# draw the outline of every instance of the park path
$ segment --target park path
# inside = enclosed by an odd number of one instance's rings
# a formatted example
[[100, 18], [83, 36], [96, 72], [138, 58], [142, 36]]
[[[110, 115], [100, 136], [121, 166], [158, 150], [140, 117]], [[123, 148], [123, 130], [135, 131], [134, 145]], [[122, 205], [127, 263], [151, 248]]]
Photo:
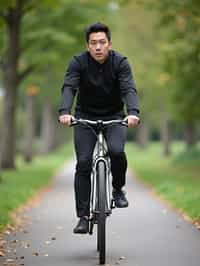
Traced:
[[[182, 217], [157, 199], [148, 189], [139, 182], [129, 173], [127, 180], [126, 192], [131, 207], [124, 209], [114, 209], [112, 216], [108, 219], [107, 226], [107, 266], [121, 265], [132, 266], [200, 266], [200, 232], [191, 224], [183, 220]], [[16, 232], [12, 232], [6, 236], [7, 246], [9, 252], [7, 257], [0, 257], [0, 266], [6, 265], [13, 266], [17, 265], [34, 266], [87, 266], [98, 265], [98, 258], [96, 250], [96, 234], [92, 236], [86, 235], [74, 235], [72, 232], [77, 220], [75, 214], [74, 201], [73, 180], [74, 162], [66, 165], [62, 172], [57, 175], [53, 187], [49, 192], [45, 193], [39, 203], [34, 207], [18, 214], [29, 219], [23, 229]]]

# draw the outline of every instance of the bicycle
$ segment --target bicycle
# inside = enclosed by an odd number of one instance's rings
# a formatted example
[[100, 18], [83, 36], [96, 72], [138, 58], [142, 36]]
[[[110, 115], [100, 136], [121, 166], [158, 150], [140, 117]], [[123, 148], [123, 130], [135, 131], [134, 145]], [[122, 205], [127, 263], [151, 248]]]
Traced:
[[[103, 136], [103, 129], [106, 127], [118, 124], [120, 124], [124, 126], [128, 126], [126, 120], [115, 120], [105, 121], [99, 120], [95, 121], [82, 119], [76, 119], [72, 121], [71, 126], [74, 126], [78, 124], [91, 128], [94, 132], [97, 137], [96, 147], [93, 158], [91, 178], [91, 185], [90, 208], [89, 229], [89, 234], [92, 235], [93, 231], [94, 225], [97, 224], [97, 250], [99, 253], [99, 264], [105, 264], [106, 258], [106, 218], [111, 215], [113, 207], [115, 208], [113, 199], [111, 193], [111, 174], [110, 161], [105, 140]], [[97, 135], [92, 126], [97, 126]]]

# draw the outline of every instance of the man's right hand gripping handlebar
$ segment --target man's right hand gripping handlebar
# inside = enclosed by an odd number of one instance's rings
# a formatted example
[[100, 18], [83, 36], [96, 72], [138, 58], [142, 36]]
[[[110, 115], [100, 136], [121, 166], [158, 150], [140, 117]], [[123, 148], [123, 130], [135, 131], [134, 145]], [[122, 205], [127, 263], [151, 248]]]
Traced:
[[70, 126], [73, 121], [74, 120], [75, 120], [74, 116], [67, 114], [59, 116], [59, 121], [61, 124], [65, 124], [69, 126]]

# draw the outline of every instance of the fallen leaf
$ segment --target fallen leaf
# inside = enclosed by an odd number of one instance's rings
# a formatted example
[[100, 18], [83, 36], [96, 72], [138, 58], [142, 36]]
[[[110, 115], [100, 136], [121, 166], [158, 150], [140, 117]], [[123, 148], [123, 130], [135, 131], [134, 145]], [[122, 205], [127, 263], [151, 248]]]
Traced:
[[15, 227], [9, 224], [7, 227], [10, 231], [14, 231], [15, 229]]
[[33, 255], [35, 256], [39, 256], [39, 253], [38, 252], [34, 252]]
[[6, 255], [5, 252], [0, 250], [0, 257], [4, 257]]
[[15, 240], [17, 239], [14, 240], [10, 243], [15, 243], [19, 242], [19, 240]]
[[7, 243], [5, 240], [0, 239], [0, 247], [1, 247]]

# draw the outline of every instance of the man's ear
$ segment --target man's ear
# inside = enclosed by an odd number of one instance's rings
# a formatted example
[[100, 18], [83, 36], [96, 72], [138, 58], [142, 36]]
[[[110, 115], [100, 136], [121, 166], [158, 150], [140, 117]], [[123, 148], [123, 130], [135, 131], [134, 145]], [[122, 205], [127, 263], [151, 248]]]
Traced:
[[112, 48], [112, 42], [110, 40], [109, 45], [109, 50], [113, 49]]
[[87, 42], [86, 45], [86, 50], [89, 51], [89, 47]]

